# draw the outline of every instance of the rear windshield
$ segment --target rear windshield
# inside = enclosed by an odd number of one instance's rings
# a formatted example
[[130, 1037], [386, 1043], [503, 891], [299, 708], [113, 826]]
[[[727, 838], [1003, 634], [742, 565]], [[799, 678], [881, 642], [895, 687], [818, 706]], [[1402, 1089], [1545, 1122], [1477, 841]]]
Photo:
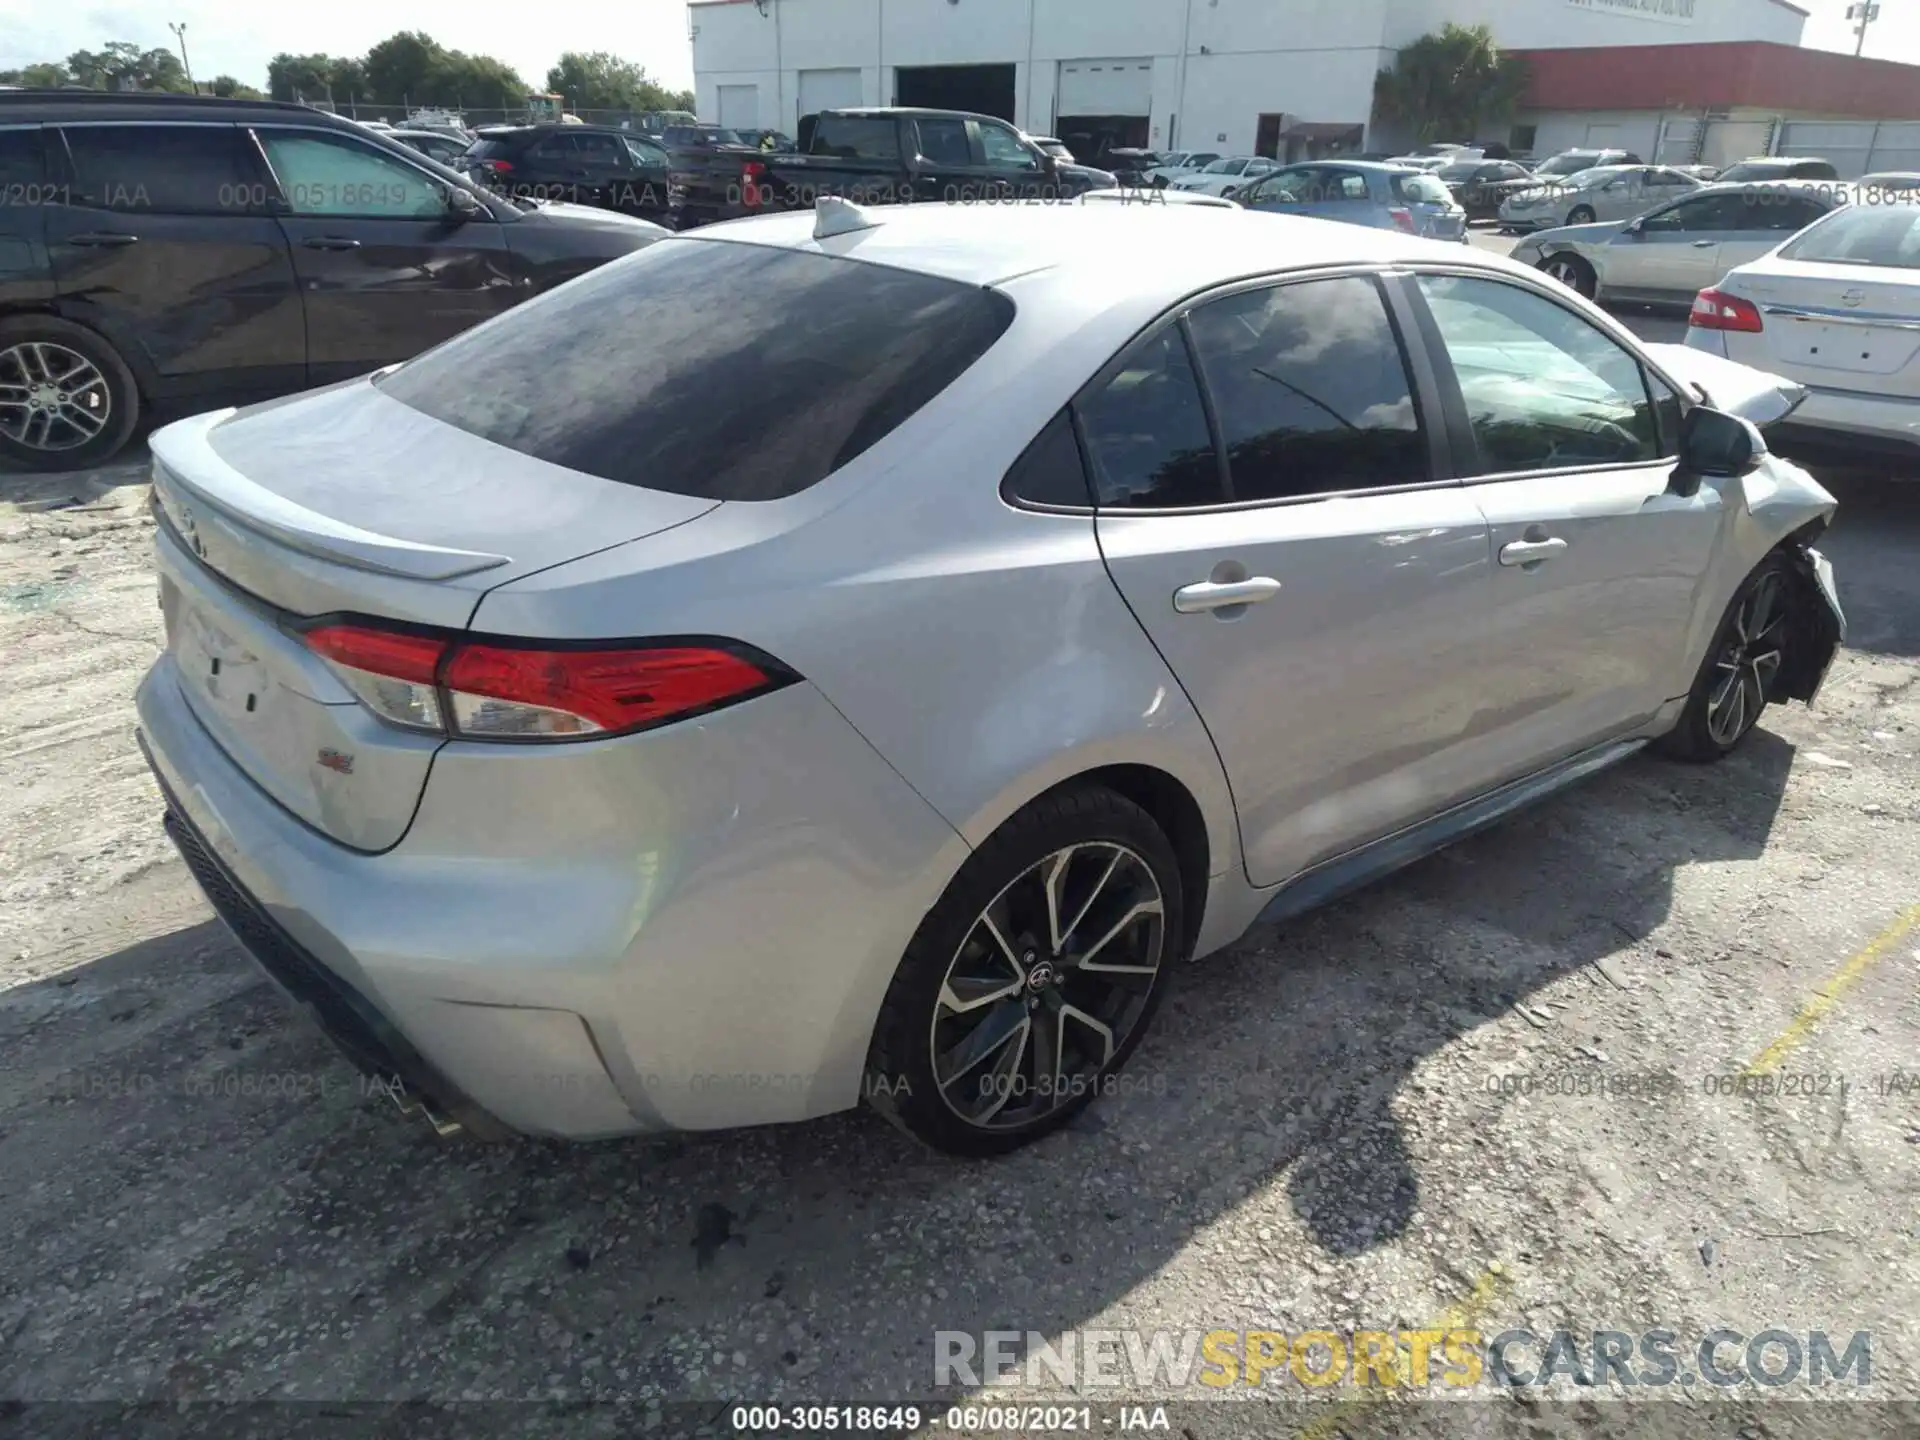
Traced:
[[1542, 164], [1535, 173], [1541, 175], [1570, 175], [1594, 166], [1600, 158], [1599, 152], [1570, 152], [1550, 159]]
[[466, 152], [467, 158], [478, 159], [496, 158], [518, 153], [533, 132], [515, 132], [503, 135], [484, 136], [477, 139]]
[[1862, 205], [1843, 210], [1825, 222], [1813, 225], [1780, 251], [1782, 259], [1888, 268], [1920, 269], [1920, 203], [1885, 206]]
[[852, 260], [716, 240], [669, 239], [610, 264], [427, 352], [379, 382], [386, 395], [466, 432], [538, 459], [616, 482], [718, 500], [771, 500], [805, 490], [882, 440], [966, 371], [1010, 325], [1015, 308], [1003, 295], [959, 282]]
[[1422, 203], [1452, 204], [1451, 193], [1440, 179], [1430, 174], [1394, 176], [1393, 188], [1397, 197], [1406, 201]]

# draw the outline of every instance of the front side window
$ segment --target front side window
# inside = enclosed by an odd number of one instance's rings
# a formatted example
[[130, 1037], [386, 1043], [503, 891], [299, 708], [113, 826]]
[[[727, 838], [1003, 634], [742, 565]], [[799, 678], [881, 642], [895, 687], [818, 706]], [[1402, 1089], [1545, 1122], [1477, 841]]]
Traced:
[[1218, 460], [1183, 329], [1169, 324], [1135, 346], [1117, 365], [1110, 377], [1077, 406], [1093, 475], [1097, 505], [1114, 508], [1169, 509], [1219, 504], [1223, 501]]
[[265, 128], [256, 132], [292, 212], [297, 215], [373, 218], [442, 218], [448, 212], [444, 190], [425, 173], [345, 137]]
[[992, 168], [1004, 170], [1038, 170], [1038, 160], [1011, 129], [983, 122], [978, 125], [986, 164]]
[[509, 450], [611, 481], [729, 502], [777, 499], [804, 490], [851, 461], [913, 416], [975, 363], [1012, 323], [1013, 304], [995, 291], [896, 268], [760, 245], [676, 238], [664, 240], [518, 307], [423, 354], [379, 382], [385, 395]]
[[1249, 291], [1200, 306], [1189, 316], [1193, 341], [1227, 451], [1232, 498], [1237, 501], [1274, 499], [1416, 483], [1429, 479], [1427, 452], [1401, 349], [1379, 289], [1369, 278], [1341, 277]]
[[1499, 281], [1468, 277], [1424, 275], [1418, 279], [1458, 381], [1479, 455], [1476, 473], [1488, 475], [1653, 461], [1660, 456], [1659, 436], [1643, 370], [1636, 358], [1584, 319], [1533, 291]]
[[625, 142], [627, 150], [634, 163], [644, 168], [667, 168], [669, 161], [666, 152], [648, 142], [630, 139]]
[[1739, 192], [1725, 192], [1686, 200], [1646, 217], [1641, 226], [1643, 231], [1697, 234], [1716, 234], [1741, 230], [1748, 217], [1748, 204]]
[[94, 206], [116, 211], [185, 214], [229, 214], [246, 207], [252, 187], [242, 173], [237, 131], [230, 125], [76, 125], [64, 131], [75, 174], [75, 198]]
[[612, 135], [597, 133], [581, 133], [573, 137], [575, 150], [586, 162], [618, 166], [621, 162], [624, 151], [619, 141]]

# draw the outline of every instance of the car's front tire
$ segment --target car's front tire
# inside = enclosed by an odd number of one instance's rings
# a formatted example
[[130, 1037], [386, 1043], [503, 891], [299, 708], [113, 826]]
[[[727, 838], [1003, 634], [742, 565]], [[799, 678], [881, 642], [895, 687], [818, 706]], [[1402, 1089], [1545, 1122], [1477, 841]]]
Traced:
[[1004, 1154], [1055, 1130], [1116, 1084], [1114, 1078], [1145, 1032], [1160, 1004], [1168, 971], [1184, 949], [1184, 897], [1176, 855], [1164, 832], [1141, 807], [1102, 786], [1080, 785], [1055, 790], [1015, 815], [969, 858], [913, 936], [887, 993], [870, 1047], [865, 1092], [873, 1107], [928, 1145], [956, 1155]]
[[95, 331], [50, 315], [23, 315], [0, 320], [0, 458], [18, 467], [40, 472], [74, 470], [105, 462], [126, 444], [139, 422], [140, 398], [134, 376], [115, 348]]
[[1791, 564], [1776, 552], [1759, 565], [1740, 587], [1715, 633], [1676, 728], [1655, 742], [1655, 749], [1671, 758], [1696, 763], [1712, 763], [1733, 752], [1757, 725], [1787, 657], [1787, 647], [1795, 631], [1791, 608], [1799, 593]]
[[1582, 205], [1574, 207], [1569, 213], [1566, 223], [1570, 226], [1582, 225], [1594, 222], [1597, 218], [1595, 211], [1590, 207]]

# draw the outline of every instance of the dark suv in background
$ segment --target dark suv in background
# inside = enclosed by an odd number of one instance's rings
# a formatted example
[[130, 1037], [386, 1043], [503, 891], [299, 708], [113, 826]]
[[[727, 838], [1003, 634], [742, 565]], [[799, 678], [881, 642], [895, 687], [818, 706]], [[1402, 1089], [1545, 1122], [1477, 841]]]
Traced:
[[472, 179], [505, 196], [596, 206], [667, 225], [671, 213], [668, 152], [658, 137], [607, 127], [556, 123], [490, 128], [481, 134], [457, 163]]
[[404, 359], [555, 284], [651, 243], [665, 231], [624, 215], [492, 196], [426, 156], [343, 119], [297, 105], [180, 96], [0, 91], [0, 462], [49, 471], [99, 463], [121, 449], [148, 411], [179, 411], [265, 397], [361, 374]]

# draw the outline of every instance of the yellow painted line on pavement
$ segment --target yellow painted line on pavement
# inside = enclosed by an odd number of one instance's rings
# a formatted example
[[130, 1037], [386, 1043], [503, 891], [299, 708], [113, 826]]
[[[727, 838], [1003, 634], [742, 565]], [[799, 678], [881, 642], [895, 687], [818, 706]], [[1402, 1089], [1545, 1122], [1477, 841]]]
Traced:
[[[1468, 1296], [1453, 1305], [1423, 1328], [1445, 1332], [1474, 1329], [1511, 1282], [1504, 1266], [1495, 1260], [1480, 1274]], [[1297, 1432], [1296, 1440], [1328, 1440], [1338, 1433], [1342, 1424], [1359, 1412], [1390, 1398], [1395, 1392], [1391, 1389], [1364, 1390], [1353, 1398], [1335, 1405]]]
[[1746, 1065], [1744, 1074], [1757, 1076], [1771, 1071], [1804, 1040], [1818, 1022], [1864, 975], [1868, 969], [1920, 923], [1920, 904], [1907, 909], [1889, 926], [1845, 963], [1813, 996], [1780, 1034]]

